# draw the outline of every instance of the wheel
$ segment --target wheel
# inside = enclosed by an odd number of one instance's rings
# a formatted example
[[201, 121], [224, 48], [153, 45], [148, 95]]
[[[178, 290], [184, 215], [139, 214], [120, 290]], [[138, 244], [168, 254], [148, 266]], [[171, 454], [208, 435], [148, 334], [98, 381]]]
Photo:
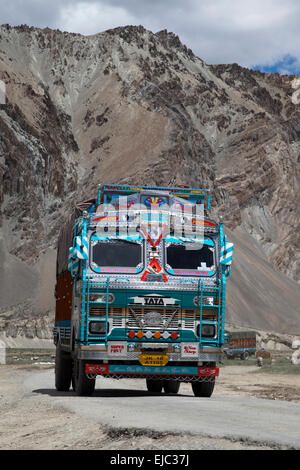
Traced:
[[72, 360], [70, 355], [62, 350], [59, 340], [56, 346], [55, 367], [55, 386], [57, 391], [68, 391], [70, 387], [71, 383], [72, 373]]
[[250, 356], [248, 351], [244, 351], [241, 355], [241, 360], [247, 360], [249, 359], [249, 355]]
[[166, 380], [163, 385], [165, 393], [170, 394], [177, 394], [179, 390], [180, 386], [180, 382], [175, 380]]
[[210, 397], [212, 394], [214, 389], [215, 383], [215, 379], [214, 377], [208, 382], [192, 382], [192, 388], [193, 392], [196, 397]]
[[94, 392], [95, 386], [96, 378], [91, 379], [87, 377], [85, 370], [85, 363], [83, 360], [75, 359], [74, 362], [74, 367], [72, 381], [73, 388], [78, 396], [90, 396]]
[[152, 393], [161, 393], [162, 391], [163, 385], [163, 381], [159, 380], [146, 379], [146, 383], [148, 391]]

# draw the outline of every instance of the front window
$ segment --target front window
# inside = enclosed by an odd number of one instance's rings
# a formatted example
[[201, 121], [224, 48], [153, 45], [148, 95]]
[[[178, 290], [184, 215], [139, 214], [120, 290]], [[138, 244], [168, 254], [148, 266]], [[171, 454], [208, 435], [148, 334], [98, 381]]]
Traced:
[[142, 268], [142, 244], [125, 240], [106, 240], [104, 241], [92, 241], [91, 246], [91, 268], [97, 272], [122, 272], [133, 273], [140, 272]]
[[168, 272], [172, 274], [185, 275], [212, 275], [215, 271], [215, 247], [205, 244], [201, 245], [196, 243], [192, 244], [169, 243], [166, 248], [166, 267]]

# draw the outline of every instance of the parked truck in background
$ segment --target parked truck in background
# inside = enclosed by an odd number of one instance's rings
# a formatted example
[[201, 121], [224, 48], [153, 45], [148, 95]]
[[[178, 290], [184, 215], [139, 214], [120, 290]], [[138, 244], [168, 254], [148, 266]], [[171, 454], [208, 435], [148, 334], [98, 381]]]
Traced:
[[256, 351], [256, 332], [254, 331], [244, 330], [246, 331], [225, 332], [225, 340], [224, 351], [227, 358], [232, 359], [238, 357], [243, 360], [247, 360], [251, 355], [255, 355]]
[[73, 212], [61, 229], [57, 253], [56, 310], [54, 330], [54, 342], [56, 346], [55, 383], [57, 390], [66, 391], [72, 386], [78, 395], [92, 395], [97, 375], [114, 378], [145, 378], [149, 392], [177, 393], [181, 382], [190, 382], [195, 396], [211, 396], [219, 370], [217, 364], [222, 360], [225, 328], [226, 283], [230, 275], [233, 246], [223, 233], [223, 224], [209, 218], [210, 198], [209, 191], [182, 187], [169, 188], [105, 184], [99, 186], [96, 197], [76, 205]]

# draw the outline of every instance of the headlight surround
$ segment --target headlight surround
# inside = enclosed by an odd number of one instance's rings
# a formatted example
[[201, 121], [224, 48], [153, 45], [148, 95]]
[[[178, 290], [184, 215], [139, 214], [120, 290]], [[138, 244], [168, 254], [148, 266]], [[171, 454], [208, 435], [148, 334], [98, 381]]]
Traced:
[[[104, 336], [106, 333], [106, 322], [104, 321], [90, 321], [89, 324], [89, 333], [95, 335]], [[109, 331], [109, 324], [107, 324], [107, 334]]]
[[[214, 338], [216, 335], [216, 325], [204, 324], [201, 329], [201, 337], [204, 338]], [[200, 324], [198, 324], [196, 328], [196, 333], [197, 337], [200, 337]]]

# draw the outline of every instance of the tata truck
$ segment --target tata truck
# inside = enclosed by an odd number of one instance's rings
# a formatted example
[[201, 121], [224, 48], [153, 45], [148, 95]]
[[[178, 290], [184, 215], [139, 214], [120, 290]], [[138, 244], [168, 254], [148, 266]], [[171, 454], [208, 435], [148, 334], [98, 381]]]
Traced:
[[226, 283], [230, 277], [233, 247], [224, 234], [222, 220], [216, 221], [208, 216], [210, 208], [210, 194], [208, 190], [183, 187], [160, 187], [102, 184], [92, 199], [76, 204], [61, 229], [58, 241], [56, 283], [56, 311], [54, 329], [54, 343], [56, 347], [55, 372], [55, 386], [58, 391], [68, 391], [72, 387], [78, 396], [88, 396], [94, 392], [97, 376], [119, 379], [145, 379], [149, 393], [177, 393], [182, 382], [190, 383], [195, 397], [210, 397], [214, 391], [215, 380], [219, 373], [218, 364], [222, 361], [225, 331]]

